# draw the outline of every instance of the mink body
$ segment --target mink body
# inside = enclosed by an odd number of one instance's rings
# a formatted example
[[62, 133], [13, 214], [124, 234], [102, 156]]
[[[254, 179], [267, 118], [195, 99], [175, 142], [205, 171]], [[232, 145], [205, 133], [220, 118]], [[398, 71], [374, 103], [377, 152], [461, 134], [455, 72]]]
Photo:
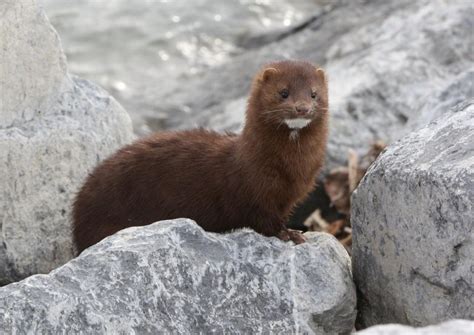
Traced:
[[249, 227], [262, 234], [300, 243], [304, 240], [300, 234], [286, 229], [285, 224], [294, 206], [306, 197], [314, 187], [316, 177], [323, 163], [327, 136], [328, 108], [326, 79], [323, 71], [306, 62], [285, 61], [268, 64], [254, 79], [247, 109], [245, 126], [241, 135], [225, 134], [199, 129], [177, 132], [162, 132], [140, 140], [123, 148], [100, 164], [89, 176], [76, 197], [73, 208], [73, 229], [74, 241], [79, 252], [106, 237], [126, 227], [146, 225], [161, 220], [183, 217], [191, 218], [207, 231], [224, 232], [243, 227]]

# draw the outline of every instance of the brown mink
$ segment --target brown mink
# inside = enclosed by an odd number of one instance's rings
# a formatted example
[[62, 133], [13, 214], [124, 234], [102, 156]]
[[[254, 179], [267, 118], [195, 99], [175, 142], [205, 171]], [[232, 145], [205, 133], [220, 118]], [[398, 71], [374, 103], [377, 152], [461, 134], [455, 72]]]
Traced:
[[286, 229], [285, 224], [295, 204], [304, 199], [314, 186], [317, 175], [323, 164], [328, 130], [328, 95], [326, 78], [323, 70], [303, 61], [281, 61], [268, 64], [255, 76], [247, 106], [245, 127], [240, 135], [219, 133], [202, 129], [173, 132], [161, 132], [139, 140], [123, 148], [97, 166], [87, 179], [76, 197], [73, 208], [73, 228], [74, 240], [79, 252], [125, 227], [146, 225], [161, 220], [184, 217], [193, 219], [207, 231], [224, 232], [243, 227], [249, 227], [266, 236], [276, 236], [285, 241], [303, 242], [304, 238], [300, 233]]

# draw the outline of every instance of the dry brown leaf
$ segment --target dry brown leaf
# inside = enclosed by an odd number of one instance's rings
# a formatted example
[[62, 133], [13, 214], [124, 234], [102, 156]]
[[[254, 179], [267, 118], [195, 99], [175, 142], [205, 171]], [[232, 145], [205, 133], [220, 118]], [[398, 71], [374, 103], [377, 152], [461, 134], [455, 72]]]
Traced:
[[386, 147], [385, 143], [381, 141], [373, 143], [367, 153], [360, 158], [355, 151], [349, 149], [348, 156], [348, 166], [335, 168], [327, 175], [323, 183], [326, 192], [332, 204], [340, 214], [343, 214], [347, 217], [330, 223], [323, 218], [319, 209], [312, 213], [304, 223], [310, 230], [326, 232], [337, 237], [349, 253], [351, 253], [352, 237], [352, 230], [350, 227], [350, 198], [352, 193], [358, 185], [370, 166], [377, 158]]
[[359, 176], [360, 175], [359, 168], [359, 159], [357, 154], [354, 150], [350, 149], [348, 155], [348, 176], [349, 192], [352, 193], [355, 189], [360, 181]]
[[350, 210], [350, 204], [349, 181], [349, 173], [348, 169], [344, 167], [333, 169], [325, 179], [324, 182], [324, 187], [327, 194], [330, 200], [332, 205], [340, 212], [344, 214], [348, 214]]
[[310, 231], [326, 231], [328, 226], [331, 225], [322, 217], [320, 209], [316, 209], [305, 221], [304, 224]]
[[352, 245], [352, 234], [351, 234], [346, 237], [340, 240], [340, 241], [343, 245], [347, 247], [351, 247]]
[[362, 157], [359, 164], [361, 169], [362, 168], [364, 175], [372, 163], [376, 160], [381, 153], [386, 147], [386, 145], [382, 140], [381, 142], [380, 140], [373, 143], [367, 154]]
[[330, 234], [335, 236], [342, 230], [346, 223], [346, 220], [342, 219], [341, 220], [337, 220], [333, 222], [327, 227], [326, 232]]

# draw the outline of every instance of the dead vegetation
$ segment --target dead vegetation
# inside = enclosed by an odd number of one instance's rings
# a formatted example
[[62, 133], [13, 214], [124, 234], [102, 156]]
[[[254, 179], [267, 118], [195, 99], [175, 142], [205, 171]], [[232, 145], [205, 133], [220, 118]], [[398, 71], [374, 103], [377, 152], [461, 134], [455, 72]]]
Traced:
[[335, 236], [345, 247], [351, 254], [352, 236], [352, 230], [350, 222], [351, 195], [358, 185], [370, 166], [376, 159], [386, 146], [381, 140], [373, 143], [367, 153], [360, 158], [355, 151], [350, 150], [348, 154], [348, 165], [335, 168], [323, 179], [323, 187], [331, 202], [331, 206], [335, 208], [341, 218], [330, 222], [323, 217], [320, 209], [315, 210], [305, 221], [304, 224], [308, 229], [308, 231], [314, 231], [325, 232]]

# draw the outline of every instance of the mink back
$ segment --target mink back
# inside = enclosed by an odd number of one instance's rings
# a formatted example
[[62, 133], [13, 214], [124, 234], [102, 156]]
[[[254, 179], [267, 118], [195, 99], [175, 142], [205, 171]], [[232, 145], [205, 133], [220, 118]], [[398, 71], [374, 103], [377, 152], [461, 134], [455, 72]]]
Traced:
[[219, 134], [203, 130], [194, 130], [178, 133], [161, 133], [139, 141], [122, 149], [99, 165], [89, 176], [77, 196], [73, 208], [73, 223], [75, 243], [79, 251], [126, 227], [146, 225], [156, 221], [181, 217], [187, 217], [196, 220], [205, 230], [219, 232], [243, 226], [244, 221], [250, 205], [244, 196], [245, 192], [241, 169], [235, 159], [236, 136]]

